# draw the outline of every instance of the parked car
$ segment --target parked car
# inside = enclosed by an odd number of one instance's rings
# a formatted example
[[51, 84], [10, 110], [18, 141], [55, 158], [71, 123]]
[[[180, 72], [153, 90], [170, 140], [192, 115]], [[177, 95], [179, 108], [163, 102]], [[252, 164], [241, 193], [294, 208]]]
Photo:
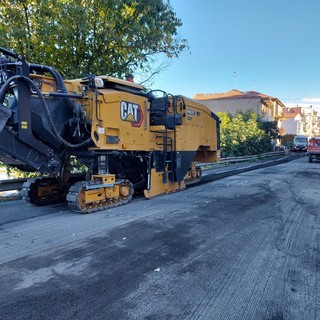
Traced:
[[308, 145], [308, 137], [303, 135], [296, 135], [293, 140], [292, 151], [307, 151]]
[[309, 163], [313, 162], [313, 160], [320, 160], [320, 137], [314, 137], [310, 139], [309, 142], [307, 153], [309, 157]]

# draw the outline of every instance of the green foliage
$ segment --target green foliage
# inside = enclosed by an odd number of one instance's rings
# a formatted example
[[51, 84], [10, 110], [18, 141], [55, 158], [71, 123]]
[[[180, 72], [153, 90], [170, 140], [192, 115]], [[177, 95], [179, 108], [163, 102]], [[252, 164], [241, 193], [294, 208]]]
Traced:
[[273, 150], [271, 142], [273, 132], [270, 128], [274, 129], [274, 124], [265, 125], [266, 130], [261, 129], [263, 126], [257, 118], [256, 114], [250, 110], [246, 111], [247, 112], [239, 111], [233, 116], [223, 112], [217, 112], [217, 114], [220, 118], [221, 122], [221, 153], [222, 157], [242, 156], [259, 154]]
[[289, 149], [291, 149], [293, 145], [293, 140], [295, 136], [294, 134], [286, 134], [281, 137], [281, 144], [285, 146]]
[[1, 3], [0, 10], [0, 46], [10, 49], [25, 56], [27, 61], [53, 66], [62, 73], [64, 77], [71, 78], [83, 77], [90, 73], [95, 74], [107, 74], [122, 77], [127, 73], [139, 69], [144, 71], [147, 77], [152, 73], [154, 66], [153, 61], [159, 55], [165, 55], [167, 59], [179, 56], [181, 52], [188, 48], [187, 41], [179, 37], [178, 29], [182, 24], [171, 7], [169, 1], [161, 0], [90, 0], [6, 0]]
[[[7, 172], [7, 177], [10, 178], [30, 178], [35, 177], [42, 176], [44, 175], [39, 172], [35, 171], [36, 172], [29, 172], [23, 171], [19, 169], [5, 164], [1, 162], [0, 163], [0, 168], [5, 168]], [[75, 156], [71, 156], [70, 161], [70, 165], [67, 169], [70, 173], [75, 174], [80, 173], [84, 173], [88, 171], [88, 167], [86, 165], [80, 164], [78, 160]]]
[[258, 123], [258, 125], [260, 129], [261, 129], [267, 133], [271, 139], [277, 139], [279, 136], [279, 129], [276, 121], [261, 121], [259, 118]]
[[4, 164], [0, 162], [0, 166], [3, 167], [5, 167], [7, 172], [7, 177], [10, 178], [28, 178], [40, 176], [40, 173], [38, 172], [25, 172], [21, 170], [14, 167], [9, 166]]

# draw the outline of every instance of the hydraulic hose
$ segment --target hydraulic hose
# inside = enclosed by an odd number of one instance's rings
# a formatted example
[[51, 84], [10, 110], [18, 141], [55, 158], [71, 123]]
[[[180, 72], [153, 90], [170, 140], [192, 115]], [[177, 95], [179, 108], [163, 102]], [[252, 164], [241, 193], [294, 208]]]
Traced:
[[[65, 85], [64, 81], [60, 73], [52, 67], [44, 65], [35, 64], [31, 64], [29, 63], [30, 72], [31, 71], [48, 72], [51, 74], [55, 81], [57, 90], [63, 93], [67, 93], [68, 92]], [[70, 108], [73, 108], [73, 104], [71, 100], [68, 98], [66, 98], [67, 103]]]
[[42, 103], [45, 114], [51, 129], [58, 140], [66, 146], [70, 148], [77, 148], [82, 147], [86, 145], [91, 141], [91, 137], [84, 141], [80, 143], [76, 144], [72, 144], [64, 139], [59, 133], [56, 128], [52, 120], [48, 106], [40, 90], [32, 80], [25, 76], [19, 75], [15, 75], [8, 79], [3, 85], [0, 90], [0, 102], [3, 103], [4, 101], [6, 91], [12, 82], [13, 81], [18, 80], [22, 80], [30, 84], [37, 93]]
[[19, 56], [19, 55], [9, 50], [2, 47], [0, 47], [0, 52], [1, 52], [6, 55], [10, 56], [14, 58], [18, 58]]
[[57, 71], [53, 68], [48, 66], [36, 64], [29, 64], [30, 70], [31, 71], [49, 72], [53, 77], [57, 86], [57, 90], [63, 92], [67, 92], [63, 79], [59, 72]]

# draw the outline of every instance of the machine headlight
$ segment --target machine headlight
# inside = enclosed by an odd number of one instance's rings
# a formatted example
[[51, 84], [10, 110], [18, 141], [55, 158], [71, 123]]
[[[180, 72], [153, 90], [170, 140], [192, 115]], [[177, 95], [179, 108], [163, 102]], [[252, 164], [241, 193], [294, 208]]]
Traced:
[[104, 83], [102, 78], [95, 77], [97, 78], [94, 79], [95, 85], [97, 88], [104, 88]]

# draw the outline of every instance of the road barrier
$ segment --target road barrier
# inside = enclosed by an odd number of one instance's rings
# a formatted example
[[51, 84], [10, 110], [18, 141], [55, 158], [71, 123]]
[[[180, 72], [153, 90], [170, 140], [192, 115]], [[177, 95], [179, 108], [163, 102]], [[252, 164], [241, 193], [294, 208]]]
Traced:
[[0, 192], [16, 190], [21, 190], [22, 186], [23, 183], [27, 181], [27, 179], [8, 179], [6, 180], [0, 180]]
[[220, 162], [208, 163], [201, 163], [200, 166], [201, 166], [203, 170], [210, 169], [218, 166], [234, 164], [237, 163], [254, 161], [263, 160], [274, 158], [287, 154], [287, 150], [279, 150], [281, 151], [277, 151], [264, 153], [257, 155], [244, 156], [236, 157], [229, 157], [221, 158]]
[[251, 161], [262, 160], [264, 159], [276, 157], [280, 155], [285, 155], [286, 151], [284, 150], [280, 151], [277, 151], [259, 154], [260, 155], [255, 155], [236, 157], [230, 157], [222, 158], [220, 162], [221, 163], [226, 163], [226, 164], [230, 163], [234, 163]]

